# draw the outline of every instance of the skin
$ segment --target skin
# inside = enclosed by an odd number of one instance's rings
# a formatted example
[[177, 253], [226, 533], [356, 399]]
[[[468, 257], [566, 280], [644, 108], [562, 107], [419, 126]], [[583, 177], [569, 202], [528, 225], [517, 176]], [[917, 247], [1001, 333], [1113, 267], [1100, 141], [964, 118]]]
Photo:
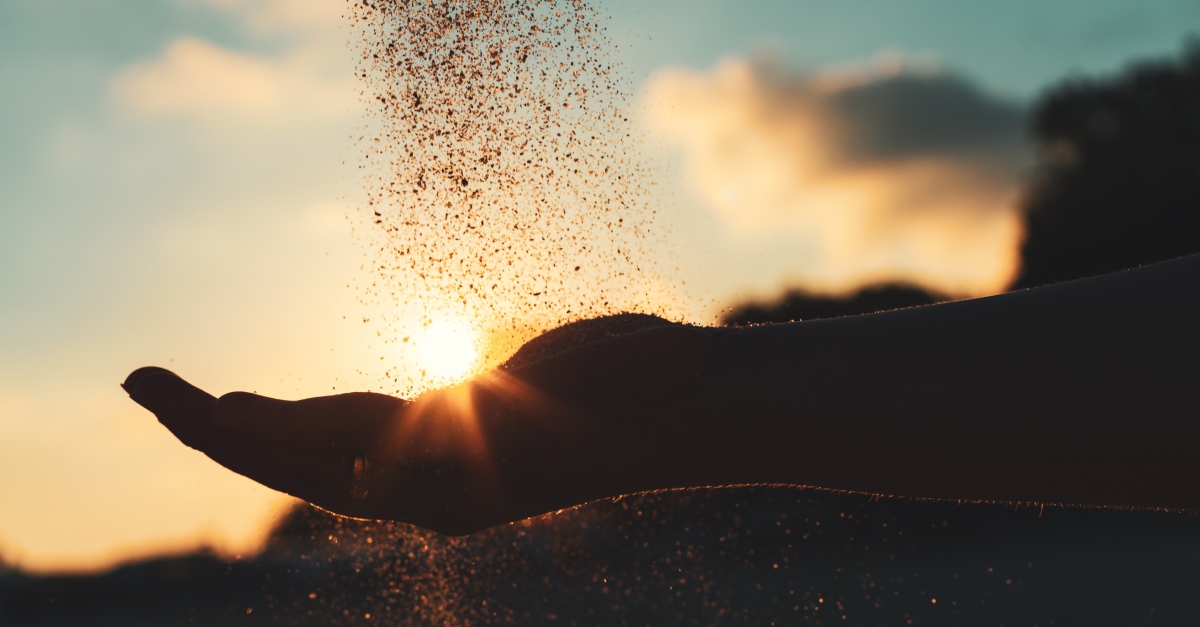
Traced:
[[[1200, 509], [1200, 394], [1200, 255], [1119, 273], [981, 299], [844, 318], [733, 329], [692, 328], [636, 315], [571, 325], [530, 342], [508, 365], [457, 387], [428, 393], [410, 402], [378, 394], [351, 394], [286, 402], [240, 392], [215, 398], [161, 368], [138, 369], [123, 385], [134, 400], [154, 413], [180, 440], [235, 472], [339, 514], [360, 518], [400, 520], [449, 534], [463, 534], [602, 498], [659, 489], [774, 483], [920, 498], [1180, 509]], [[368, 497], [350, 497], [355, 457], [371, 460]]]

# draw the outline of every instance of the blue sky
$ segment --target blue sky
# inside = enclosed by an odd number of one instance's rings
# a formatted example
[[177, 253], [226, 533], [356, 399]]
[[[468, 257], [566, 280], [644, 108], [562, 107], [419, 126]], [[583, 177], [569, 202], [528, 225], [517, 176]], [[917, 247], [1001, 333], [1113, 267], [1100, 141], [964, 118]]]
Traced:
[[982, 3], [935, 0], [896, 2], [755, 1], [741, 2], [701, 1], [609, 2], [617, 31], [628, 32], [639, 44], [638, 70], [645, 71], [666, 63], [703, 67], [732, 52], [751, 50], [765, 42], [780, 45], [789, 59], [801, 65], [820, 66], [868, 57], [882, 49], [934, 53], [948, 65], [998, 93], [1012, 98], [1030, 98], [1046, 85], [1073, 73], [1111, 72], [1133, 58], [1175, 53], [1187, 34], [1195, 33], [1200, 21], [1200, 6], [1187, 0], [1063, 2], [1027, 0]]
[[[188, 548], [203, 541], [243, 549], [283, 501], [184, 450], [119, 393], [116, 383], [131, 369], [154, 362], [178, 368], [216, 392], [245, 388], [287, 396], [327, 393], [336, 384], [369, 386], [371, 377], [357, 374], [364, 360], [379, 361], [365, 329], [344, 320], [364, 313], [351, 285], [362, 259], [342, 218], [359, 192], [350, 137], [361, 123], [361, 109], [353, 98], [346, 30], [338, 30], [339, 0], [5, 0], [0, 5], [0, 503], [0, 556], [45, 569], [93, 568], [135, 555]], [[599, 5], [613, 17], [609, 33], [637, 86], [669, 66], [691, 70], [700, 85], [719, 61], [772, 48], [804, 79], [807, 73], [868, 62], [883, 52], [936, 63], [995, 99], [1019, 109], [1045, 87], [1067, 76], [1115, 72], [1131, 60], [1176, 54], [1188, 33], [1200, 33], [1200, 4], [1192, 0], [1049, 2], [875, 1], [615, 0]], [[146, 91], [188, 53], [242, 63], [277, 77], [280, 97], [312, 98], [311, 106], [214, 113], [181, 100], [145, 100]], [[670, 214], [692, 226], [680, 230], [698, 268], [717, 263], [728, 269], [711, 291], [720, 295], [778, 287], [787, 273], [783, 259], [796, 245], [788, 240], [761, 247], [727, 239], [721, 220], [703, 211], [702, 195], [674, 181], [685, 200]], [[758, 262], [773, 268], [755, 279]]]

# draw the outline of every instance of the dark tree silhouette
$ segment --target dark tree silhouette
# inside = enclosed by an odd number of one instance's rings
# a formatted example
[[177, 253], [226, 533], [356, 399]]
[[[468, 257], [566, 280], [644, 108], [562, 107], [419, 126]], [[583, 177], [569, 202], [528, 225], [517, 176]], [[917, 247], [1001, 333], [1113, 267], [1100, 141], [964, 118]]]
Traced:
[[[1200, 252], [1200, 40], [1189, 44], [1181, 58], [1138, 63], [1114, 78], [1071, 78], [1048, 90], [1033, 107], [1031, 131], [1040, 149], [1036, 177], [1025, 197], [1028, 228], [1022, 251], [1023, 267], [1013, 288], [1025, 288], [1102, 274]], [[933, 303], [944, 299], [907, 285], [874, 286], [845, 298], [831, 298], [794, 290], [772, 303], [744, 303], [734, 307], [723, 319], [726, 324], [766, 323], [853, 315]]]
[[1029, 287], [1116, 271], [1200, 251], [1200, 42], [1192, 43], [1181, 59], [1137, 64], [1114, 79], [1071, 79], [1048, 91], [1034, 108], [1032, 129], [1042, 153], [1037, 178], [1027, 197], [1028, 233], [1022, 252], [1025, 267], [1015, 287]]
[[730, 325], [743, 325], [839, 317], [930, 304], [944, 300], [916, 287], [890, 284], [863, 290], [848, 297], [840, 298], [812, 294], [802, 291], [790, 291], [775, 303], [747, 303], [736, 306], [724, 316], [724, 323]]

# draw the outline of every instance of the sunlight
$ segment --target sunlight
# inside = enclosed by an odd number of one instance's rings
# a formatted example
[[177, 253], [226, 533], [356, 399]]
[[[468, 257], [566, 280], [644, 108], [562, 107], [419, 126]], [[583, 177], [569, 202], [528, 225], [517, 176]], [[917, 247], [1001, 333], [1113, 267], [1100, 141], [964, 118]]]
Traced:
[[436, 379], [455, 381], [467, 378], [479, 359], [477, 332], [468, 323], [457, 320], [440, 320], [432, 323], [426, 327], [417, 339], [418, 361], [419, 367], [428, 375]]

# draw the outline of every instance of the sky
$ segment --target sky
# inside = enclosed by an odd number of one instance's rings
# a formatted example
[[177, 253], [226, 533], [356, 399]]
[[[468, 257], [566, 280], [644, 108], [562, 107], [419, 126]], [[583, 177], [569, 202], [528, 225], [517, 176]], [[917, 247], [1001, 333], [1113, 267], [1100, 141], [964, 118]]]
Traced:
[[[354, 289], [364, 258], [346, 219], [362, 196], [353, 137], [365, 125], [339, 0], [5, 0], [0, 15], [0, 559], [39, 571], [92, 570], [137, 557], [210, 545], [233, 554], [254, 549], [268, 525], [290, 501], [218, 467], [177, 442], [116, 386], [130, 370], [148, 364], [167, 366], [214, 393], [243, 389], [290, 398], [372, 387], [377, 381], [376, 363], [394, 358], [361, 320], [371, 314]], [[1002, 290], [1013, 270], [1021, 220], [1014, 203], [1032, 154], [1021, 129], [1029, 105], [1041, 90], [1066, 77], [1112, 73], [1132, 60], [1174, 54], [1200, 21], [1200, 4], [1187, 0], [969, 3], [922, 0], [827, 2], [755, 0], [614, 0], [597, 5], [611, 17], [609, 34], [639, 95], [638, 114], [669, 168], [663, 173], [663, 215], [680, 250], [679, 269], [669, 280], [690, 286], [680, 316], [701, 322], [740, 297], [766, 297], [792, 285], [836, 293], [881, 280], [907, 280], [959, 297]]]

